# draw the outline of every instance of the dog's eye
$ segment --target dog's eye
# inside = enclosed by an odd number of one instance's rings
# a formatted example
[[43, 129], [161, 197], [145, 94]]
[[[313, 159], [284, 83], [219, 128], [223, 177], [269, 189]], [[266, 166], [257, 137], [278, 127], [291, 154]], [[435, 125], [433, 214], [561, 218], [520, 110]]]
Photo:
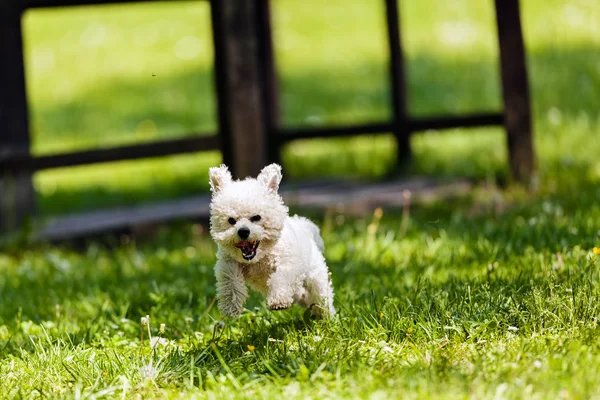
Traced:
[[229, 218], [228, 221], [231, 225], [235, 225], [236, 224], [236, 220], [233, 218]]
[[261, 216], [260, 215], [256, 215], [250, 218], [251, 223], [252, 222], [257, 222], [261, 220]]

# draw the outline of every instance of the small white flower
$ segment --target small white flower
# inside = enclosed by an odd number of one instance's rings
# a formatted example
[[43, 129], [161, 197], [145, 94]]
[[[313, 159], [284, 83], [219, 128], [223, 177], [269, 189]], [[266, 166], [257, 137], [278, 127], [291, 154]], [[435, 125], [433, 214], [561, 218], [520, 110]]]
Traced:
[[149, 321], [149, 319], [147, 315], [146, 317], [142, 317], [141, 320], [141, 325], [143, 326], [147, 326]]
[[272, 338], [268, 338], [268, 341], [271, 342], [276, 343], [274, 342], [280, 343], [284, 343], [284, 341], [282, 340]]
[[318, 335], [315, 335], [313, 338], [314, 342], [320, 342], [322, 339], [322, 337]]
[[168, 344], [168, 340], [164, 338], [158, 337], [152, 337], [150, 341], [150, 345], [153, 349], [154, 348], [158, 345], [165, 346]]
[[426, 363], [429, 367], [431, 364], [432, 358], [430, 352], [428, 351], [426, 351], [425, 360]]
[[155, 380], [158, 376], [159, 371], [152, 365], [152, 361], [151, 363], [142, 366], [140, 370], [140, 374], [143, 378], [151, 380]]
[[517, 332], [518, 330], [518, 328], [514, 326], [510, 326], [509, 325], [508, 330], [512, 332]]
[[542, 366], [543, 365], [541, 361], [537, 360], [535, 360], [533, 364], [534, 367], [538, 369], [540, 369]]
[[166, 325], [163, 322], [160, 326], [159, 331], [160, 334], [164, 334]]

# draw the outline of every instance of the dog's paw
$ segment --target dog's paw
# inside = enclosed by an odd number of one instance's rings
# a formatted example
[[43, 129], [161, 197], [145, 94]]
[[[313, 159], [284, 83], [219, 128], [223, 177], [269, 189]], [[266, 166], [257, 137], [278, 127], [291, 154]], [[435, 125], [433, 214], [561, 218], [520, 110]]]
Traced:
[[268, 304], [269, 309], [274, 311], [277, 310], [282, 310], [290, 308], [292, 305], [292, 303], [271, 303], [273, 304]]
[[219, 302], [219, 303], [218, 307], [223, 316], [227, 318], [234, 318], [238, 316], [242, 313], [243, 309], [243, 307], [239, 306], [239, 305], [226, 302]]

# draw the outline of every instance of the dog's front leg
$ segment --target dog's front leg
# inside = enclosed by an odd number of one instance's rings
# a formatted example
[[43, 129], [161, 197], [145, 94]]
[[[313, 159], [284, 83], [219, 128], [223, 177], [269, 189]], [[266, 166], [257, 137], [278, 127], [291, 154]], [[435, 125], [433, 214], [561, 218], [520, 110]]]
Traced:
[[218, 307], [222, 314], [228, 317], [234, 317], [238, 315], [242, 312], [244, 303], [249, 294], [245, 283], [243, 274], [240, 268], [236, 262], [228, 261], [218, 260], [215, 267], [215, 274], [217, 282], [216, 289], [217, 293]]
[[294, 300], [293, 296], [295, 292], [290, 281], [290, 276], [280, 269], [272, 274], [267, 284], [268, 286], [268, 290], [266, 298], [268, 307], [272, 310], [279, 310], [286, 309], [292, 306]]

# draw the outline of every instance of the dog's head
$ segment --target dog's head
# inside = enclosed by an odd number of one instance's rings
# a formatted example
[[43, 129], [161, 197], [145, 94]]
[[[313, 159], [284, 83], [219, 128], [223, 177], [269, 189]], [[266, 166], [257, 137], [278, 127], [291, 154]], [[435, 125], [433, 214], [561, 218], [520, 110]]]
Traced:
[[212, 196], [210, 207], [211, 236], [219, 246], [221, 252], [226, 253], [235, 260], [242, 263], [253, 263], [257, 262], [270, 251], [279, 238], [288, 210], [278, 192], [279, 185], [282, 177], [280, 165], [272, 164], [263, 169], [256, 179], [252, 178], [234, 181], [227, 167], [223, 165], [209, 169], [209, 174]]

